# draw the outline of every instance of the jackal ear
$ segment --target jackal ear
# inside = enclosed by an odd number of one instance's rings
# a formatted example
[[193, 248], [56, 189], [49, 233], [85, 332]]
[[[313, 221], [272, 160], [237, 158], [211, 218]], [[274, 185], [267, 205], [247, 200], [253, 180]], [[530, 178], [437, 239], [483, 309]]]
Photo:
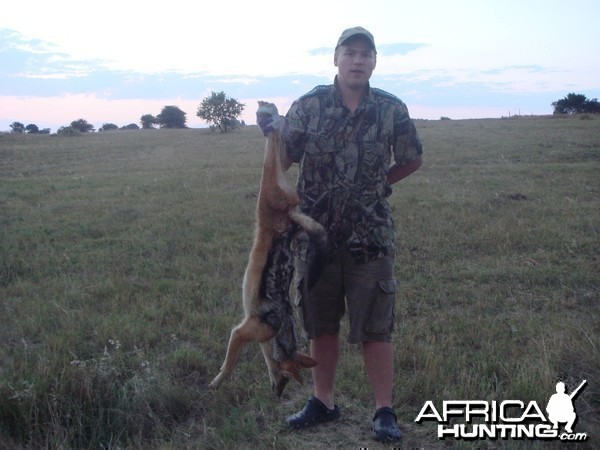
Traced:
[[302, 367], [306, 368], [310, 368], [314, 367], [318, 364], [316, 360], [315, 360], [311, 357], [305, 354], [298, 352], [297, 354], [297, 358], [298, 364]]

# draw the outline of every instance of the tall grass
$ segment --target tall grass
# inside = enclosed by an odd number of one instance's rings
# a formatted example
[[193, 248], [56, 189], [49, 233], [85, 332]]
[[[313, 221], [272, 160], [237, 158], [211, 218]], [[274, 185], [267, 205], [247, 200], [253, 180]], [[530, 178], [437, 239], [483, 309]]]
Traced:
[[[247, 348], [231, 380], [215, 393], [205, 387], [220, 366], [231, 326], [241, 317], [241, 279], [252, 238], [254, 211], [265, 139], [252, 127], [225, 136], [202, 130], [157, 130], [107, 133], [70, 137], [0, 135], [0, 448], [219, 448], [376, 447], [369, 437], [369, 421], [374, 409], [359, 350], [345, 344], [337, 377], [337, 400], [344, 413], [340, 423], [297, 434], [282, 430], [283, 418], [301, 407], [312, 387], [290, 386], [280, 401], [270, 391], [265, 368], [257, 346]], [[434, 428], [413, 421], [426, 400], [472, 399], [537, 401], [544, 406], [560, 378], [571, 388], [584, 378], [589, 384], [575, 402], [579, 418], [576, 430], [588, 432], [590, 449], [600, 437], [600, 294], [598, 249], [600, 121], [533, 119], [417, 122], [426, 150], [424, 168], [395, 187], [391, 200], [398, 232], [397, 276], [399, 280], [394, 401], [405, 435], [405, 447], [440, 447]], [[548, 443], [488, 442], [490, 447], [547, 447]]]

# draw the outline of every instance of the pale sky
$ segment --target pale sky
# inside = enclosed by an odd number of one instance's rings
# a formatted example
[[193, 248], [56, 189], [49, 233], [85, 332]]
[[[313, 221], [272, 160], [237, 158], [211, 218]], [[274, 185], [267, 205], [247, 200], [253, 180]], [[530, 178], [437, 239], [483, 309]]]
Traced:
[[438, 119], [442, 116], [458, 119], [553, 113], [551, 103], [574, 91], [591, 99], [600, 97], [600, 49], [597, 32], [600, 4], [599, 0], [431, 0], [301, 1], [168, 1], [106, 0], [97, 3], [66, 0], [28, 1], [24, 7], [3, 7], [0, 16], [0, 131], [7, 131], [14, 121], [55, 129], [82, 117], [98, 128], [105, 123], [125, 124], [138, 123], [143, 114], [157, 115], [165, 105], [174, 105], [186, 112], [188, 127], [205, 126], [195, 114], [201, 101], [213, 91], [221, 91], [247, 105], [242, 118], [249, 124], [255, 123], [256, 100], [273, 100], [284, 114], [294, 99], [320, 84], [330, 84], [337, 71], [333, 64], [333, 49], [343, 29], [359, 25], [372, 31], [378, 48], [378, 63], [370, 83], [401, 98], [408, 105], [412, 118]]

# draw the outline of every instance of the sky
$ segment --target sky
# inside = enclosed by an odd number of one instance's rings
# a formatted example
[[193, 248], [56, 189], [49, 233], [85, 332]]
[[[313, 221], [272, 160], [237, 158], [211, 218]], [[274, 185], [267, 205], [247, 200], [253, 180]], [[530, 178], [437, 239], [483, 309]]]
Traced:
[[573, 92], [586, 95], [589, 99], [600, 98], [600, 51], [597, 28], [600, 6], [599, 0], [362, 0], [305, 0], [301, 2], [230, 0], [172, 0], [168, 1], [108, 0], [97, 2], [31, 0], [22, 6], [3, 7], [0, 16], [0, 131], [8, 131], [14, 121], [55, 130], [82, 117], [98, 129], [107, 122], [122, 126], [138, 122], [143, 114], [158, 115], [164, 106], [176, 106], [186, 112], [187, 125], [193, 128], [207, 126], [196, 114], [200, 102], [214, 92], [222, 91], [246, 105], [242, 118], [247, 124], [254, 124], [258, 100], [273, 101], [284, 114], [294, 100], [317, 85], [331, 84], [336, 73], [332, 52], [343, 29], [360, 25], [373, 32], [378, 50], [377, 65], [370, 83], [403, 99], [414, 119], [441, 119], [499, 118], [511, 115], [552, 114], [551, 103]]

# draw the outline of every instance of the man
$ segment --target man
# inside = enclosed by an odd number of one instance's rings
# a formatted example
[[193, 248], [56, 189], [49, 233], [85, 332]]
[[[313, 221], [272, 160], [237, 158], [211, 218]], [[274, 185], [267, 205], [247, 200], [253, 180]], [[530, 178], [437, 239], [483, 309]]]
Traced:
[[402, 437], [392, 405], [393, 369], [393, 351], [391, 335], [393, 329], [395, 296], [394, 257], [395, 242], [393, 220], [387, 198], [391, 193], [391, 185], [416, 171], [421, 165], [422, 146], [414, 125], [403, 102], [389, 93], [370, 87], [369, 80], [376, 65], [376, 49], [373, 35], [362, 27], [355, 27], [344, 31], [338, 41], [334, 56], [334, 65], [339, 69], [333, 85], [317, 87], [293, 103], [285, 119], [267, 108], [257, 110], [257, 120], [266, 136], [275, 126], [283, 130], [286, 153], [283, 157], [287, 168], [294, 162], [299, 163], [298, 190], [301, 200], [301, 209], [326, 227], [333, 252], [316, 285], [309, 291], [305, 282], [306, 267], [310, 246], [306, 239], [299, 238], [296, 243], [297, 301], [305, 332], [310, 340], [311, 356], [319, 363], [312, 371], [314, 393], [303, 410], [287, 419], [286, 425], [294, 430], [340, 418], [340, 412], [333, 399], [335, 373], [340, 353], [340, 321], [347, 308], [350, 323], [349, 342], [362, 344], [364, 362], [375, 399], [376, 411], [372, 424], [374, 438], [383, 441], [398, 441]]

